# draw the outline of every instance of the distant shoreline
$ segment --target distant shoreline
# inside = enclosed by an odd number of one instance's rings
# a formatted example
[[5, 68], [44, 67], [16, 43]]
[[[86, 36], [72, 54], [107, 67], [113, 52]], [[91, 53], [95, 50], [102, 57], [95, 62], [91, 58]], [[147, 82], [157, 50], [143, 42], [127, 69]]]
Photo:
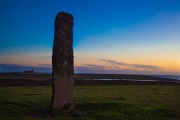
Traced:
[[[136, 75], [118, 74], [75, 74], [74, 77], [74, 84], [77, 85], [180, 85], [180, 81], [176, 79], [164, 78], [154, 76], [146, 75]], [[52, 75], [50, 74], [46, 74], [28, 73], [22, 74], [0, 74], [0, 86], [32, 86], [51, 85], [52, 83]]]
[[[123, 80], [74, 80], [74, 84], [75, 86], [88, 85], [180, 85], [180, 82], [161, 81], [139, 81]], [[52, 80], [32, 80], [24, 79], [26, 80], [20, 79], [22, 80], [14, 79], [0, 79], [0, 86], [48, 86], [52, 85]]]
[[[88, 73], [90, 74], [74, 74], [74, 78], [77, 79], [81, 78], [86, 79], [147, 79], [152, 80], [163, 79], [176, 80], [180, 80], [180, 75], [153, 75], [141, 74], [143, 75], [139, 74], [92, 74]], [[3, 78], [10, 78], [14, 79], [18, 78], [21, 79], [19, 78], [24, 78], [25, 75], [27, 79], [31, 79], [33, 75], [39, 75], [38, 76], [38, 78], [47, 79], [45, 78], [51, 79], [52, 78], [51, 75], [53, 74], [49, 73], [30, 73], [14, 72], [8, 72], [4, 73], [0, 72], [0, 79]], [[44, 77], [45, 74], [46, 78]], [[35, 79], [36, 76], [34, 76]]]

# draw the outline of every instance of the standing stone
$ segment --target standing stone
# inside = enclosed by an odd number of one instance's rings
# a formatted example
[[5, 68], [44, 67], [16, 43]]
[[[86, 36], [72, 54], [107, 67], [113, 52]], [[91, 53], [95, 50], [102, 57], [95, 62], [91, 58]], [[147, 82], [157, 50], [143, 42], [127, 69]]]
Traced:
[[73, 77], [74, 71], [74, 67], [73, 44], [73, 17], [71, 14], [63, 12], [59, 12], [61, 13], [58, 13], [55, 19], [55, 23], [54, 40], [53, 46], [52, 61], [52, 82], [53, 80], [52, 86], [53, 90], [52, 91], [51, 112], [53, 114], [59, 112], [65, 112], [63, 111], [69, 112], [75, 109], [75, 107], [73, 101], [73, 83], [74, 85]]

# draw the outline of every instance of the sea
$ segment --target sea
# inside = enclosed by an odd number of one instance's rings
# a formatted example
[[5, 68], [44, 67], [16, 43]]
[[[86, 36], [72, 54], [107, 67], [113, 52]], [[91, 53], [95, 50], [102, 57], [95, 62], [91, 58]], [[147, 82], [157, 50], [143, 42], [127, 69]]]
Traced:
[[180, 80], [180, 75], [151, 75], [154, 76], [163, 78], [167, 78]]
[[[153, 76], [161, 78], [168, 78], [169, 79], [176, 80], [180, 81], [180, 75], [146, 75], [149, 76]], [[118, 79], [85, 79], [88, 80], [120, 80]], [[154, 80], [135, 80], [137, 81], [156, 81]], [[135, 79], [120, 79], [123, 80], [133, 80]]]

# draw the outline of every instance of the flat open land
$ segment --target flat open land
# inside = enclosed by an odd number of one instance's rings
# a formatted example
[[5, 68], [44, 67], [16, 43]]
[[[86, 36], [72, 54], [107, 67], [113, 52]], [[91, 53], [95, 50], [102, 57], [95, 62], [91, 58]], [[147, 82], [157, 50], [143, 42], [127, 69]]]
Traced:
[[[178, 80], [162, 78], [157, 77], [153, 76], [139, 75], [133, 75], [115, 74], [75, 74], [74, 77], [74, 85], [180, 85], [180, 83]], [[50, 85], [52, 84], [52, 75], [50, 74], [25, 74], [21, 73], [23, 74], [0, 74], [0, 86], [22, 86], [24, 85], [29, 86]]]
[[0, 87], [0, 120], [9, 119], [44, 119], [63, 119], [74, 120], [72, 119], [81, 120], [85, 120], [89, 119], [91, 120], [108, 119], [115, 120], [124, 119], [130, 120], [134, 119], [153, 120], [161, 120], [159, 119], [168, 120], [179, 120], [180, 116], [180, 87], [175, 85], [101, 85], [97, 86], [74, 86], [74, 101], [76, 108], [79, 108], [82, 113], [82, 116], [75, 118], [57, 116], [59, 117], [50, 118], [50, 116], [46, 115], [46, 111], [48, 111], [50, 107], [51, 97], [51, 90], [52, 90], [51, 86], [18, 86]]
[[[51, 97], [52, 93], [51, 80], [51, 74], [0, 74], [0, 120], [9, 119], [13, 120], [16, 119], [33, 119], [37, 120], [44, 119], [53, 120], [57, 119], [78, 120], [100, 120], [98, 119], [107, 120], [130, 120], [134, 119], [153, 120], [179, 120], [180, 116], [180, 88], [178, 83], [174, 84], [166, 84], [169, 80], [165, 79], [165, 80], [158, 78], [150, 76], [126, 75], [75, 75], [74, 78], [75, 80], [74, 93], [73, 97], [76, 108], [82, 112], [82, 116], [76, 118], [72, 117], [65, 117], [59, 116], [51, 118], [48, 112], [50, 109]], [[140, 82], [128, 80], [130, 82], [121, 82], [126, 80], [93, 80], [96, 79], [124, 79], [147, 80], [159, 80], [161, 81], [150, 82], [146, 81]], [[84, 80], [89, 79], [91, 80]]]
[[[148, 80], [157, 80], [157, 77], [153, 76], [143, 75], [136, 75], [120, 74], [74, 74], [74, 78], [75, 80], [92, 79], [131, 79]], [[52, 74], [46, 74], [30, 73], [23, 73], [19, 74], [21, 73], [14, 74], [16, 73], [12, 74], [11, 73], [3, 74], [1, 72], [0, 77], [0, 79], [23, 79], [40, 80], [48, 80], [52, 78]]]

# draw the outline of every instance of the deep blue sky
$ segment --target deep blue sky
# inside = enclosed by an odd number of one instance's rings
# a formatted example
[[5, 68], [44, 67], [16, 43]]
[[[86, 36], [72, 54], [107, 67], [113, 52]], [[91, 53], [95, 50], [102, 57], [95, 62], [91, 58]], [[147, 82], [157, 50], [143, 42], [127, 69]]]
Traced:
[[28, 0], [0, 0], [0, 65], [0, 71], [8, 71], [8, 66], [14, 66], [14, 68], [18, 66], [51, 67], [51, 56], [54, 33], [54, 20], [57, 13], [62, 11], [71, 13], [74, 17], [74, 39], [75, 71], [79, 72], [86, 71], [86, 72], [99, 71], [103, 72], [116, 71], [116, 73], [142, 73], [146, 74], [151, 73], [168, 74], [178, 74], [180, 71], [179, 45], [180, 31], [180, 0]]

